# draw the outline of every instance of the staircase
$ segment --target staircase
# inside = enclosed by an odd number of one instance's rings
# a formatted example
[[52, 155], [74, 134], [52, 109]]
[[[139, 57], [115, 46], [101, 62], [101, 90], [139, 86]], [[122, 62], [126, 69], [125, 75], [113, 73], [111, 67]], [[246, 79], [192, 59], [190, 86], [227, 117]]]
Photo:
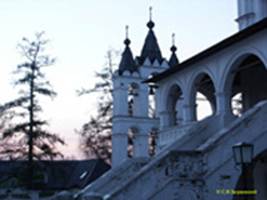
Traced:
[[[183, 162], [185, 164], [193, 160], [187, 160], [187, 156], [193, 157], [198, 154], [196, 160], [198, 163], [200, 158], [200, 153], [195, 151], [190, 151], [198, 146], [197, 141], [207, 140], [214, 132], [214, 127], [207, 126], [215, 121], [216, 117], [212, 117], [195, 124], [189, 129], [187, 134], [181, 134], [173, 144], [166, 147], [152, 160], [141, 158], [136, 158], [128, 160], [118, 167], [111, 170], [107, 173], [81, 191], [76, 195], [76, 199], [83, 200], [106, 199], [125, 199], [125, 196], [118, 197], [118, 195], [123, 194], [123, 188], [134, 182], [138, 182], [141, 187], [136, 190], [141, 195], [139, 199], [154, 199], [157, 192], [173, 181], [172, 178], [174, 171], [175, 156], [180, 155], [179, 162]], [[148, 183], [146, 187], [142, 187], [143, 183]], [[166, 163], [170, 163], [171, 166], [165, 167]], [[198, 132], [203, 132], [202, 137]], [[176, 150], [180, 148], [180, 152]], [[134, 194], [133, 199], [136, 199]], [[127, 199], [131, 199], [127, 196]]]
[[[245, 134], [248, 141], [255, 141], [257, 137], [263, 139], [266, 137], [267, 127], [264, 122], [267, 117], [267, 102], [260, 102], [241, 117], [237, 119], [226, 127], [220, 130], [216, 129], [212, 124], [215, 123], [217, 117], [212, 117], [202, 121], [192, 126], [185, 135], [183, 135], [170, 145], [163, 149], [157, 156], [150, 160], [146, 159], [136, 159], [128, 160], [119, 167], [112, 170], [87, 187], [76, 195], [76, 199], [83, 200], [94, 200], [98, 199], [113, 200], [147, 200], [151, 199], [155, 200], [168, 199], [173, 200], [188, 199], [192, 200], [205, 199], [204, 192], [210, 177], [232, 160], [231, 146], [236, 142], [240, 141]], [[227, 147], [225, 151], [222, 151], [221, 147]], [[263, 126], [259, 128], [259, 123]]]
[[[144, 165], [148, 163], [148, 159], [142, 158], [133, 158], [135, 159], [131, 159], [127, 160], [119, 166], [109, 171], [103, 175], [94, 182], [86, 187], [76, 195], [75, 199], [81, 199], [81, 196], [83, 196], [82, 200], [83, 199], [95, 199], [97, 197], [105, 196], [105, 193], [106, 194], [113, 190], [120, 185], [123, 181], [127, 180], [143, 167]], [[85, 197], [86, 195], [88, 197], [86, 198]]]

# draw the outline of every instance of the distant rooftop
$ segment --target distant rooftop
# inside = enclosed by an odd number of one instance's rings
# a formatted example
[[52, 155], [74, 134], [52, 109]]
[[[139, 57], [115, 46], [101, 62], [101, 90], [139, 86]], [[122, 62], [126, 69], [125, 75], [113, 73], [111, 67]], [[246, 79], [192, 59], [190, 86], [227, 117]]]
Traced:
[[[80, 189], [87, 185], [96, 179], [108, 170], [111, 167], [102, 160], [96, 159], [91, 160], [64, 161], [35, 161], [34, 164], [34, 189], [41, 190], [55, 190], [76, 189]], [[0, 188], [8, 188], [25, 187], [25, 180], [27, 172], [27, 161], [0, 161]]]

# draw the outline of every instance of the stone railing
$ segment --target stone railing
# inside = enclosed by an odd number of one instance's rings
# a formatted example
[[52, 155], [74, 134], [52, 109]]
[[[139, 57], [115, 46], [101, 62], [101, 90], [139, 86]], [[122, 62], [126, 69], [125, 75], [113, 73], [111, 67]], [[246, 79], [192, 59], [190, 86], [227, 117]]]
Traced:
[[227, 127], [217, 132], [214, 136], [209, 138], [207, 141], [197, 148], [198, 151], [202, 151], [206, 153], [206, 157], [208, 160], [212, 160], [212, 162], [208, 162], [209, 171], [208, 175], [210, 176], [213, 174], [228, 162], [233, 162], [232, 146], [235, 144], [243, 141], [254, 144], [257, 148], [254, 149], [254, 154], [256, 155], [260, 152], [265, 150], [265, 146], [255, 144], [258, 142], [265, 141], [267, 137], [267, 126], [266, 122], [267, 114], [267, 101], [262, 101], [246, 112], [239, 118], [234, 121]]
[[[190, 124], [178, 126], [171, 127], [163, 130], [159, 132], [158, 142], [158, 146], [159, 150], [160, 150], [174, 142], [181, 140], [187, 141], [192, 139], [193, 136], [195, 139], [196, 146], [199, 141], [199, 144], [206, 140], [208, 138], [214, 133], [221, 128], [219, 126], [220, 121], [219, 120], [220, 116], [211, 116], [206, 118], [201, 121], [195, 122], [191, 122]], [[205, 130], [203, 129], [209, 129], [207, 130], [203, 131]]]
[[193, 124], [190, 124], [182, 126], [176, 126], [165, 129], [161, 131], [160, 130], [158, 141], [159, 147], [160, 149], [164, 147], [166, 145], [172, 143], [172, 142], [178, 140], [176, 139], [182, 138], [195, 123], [191, 123]]

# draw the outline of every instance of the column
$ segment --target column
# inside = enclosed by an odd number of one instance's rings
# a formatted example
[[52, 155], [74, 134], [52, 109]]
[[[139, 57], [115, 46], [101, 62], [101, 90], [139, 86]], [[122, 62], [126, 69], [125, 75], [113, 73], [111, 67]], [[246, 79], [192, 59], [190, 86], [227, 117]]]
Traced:
[[196, 105], [195, 103], [193, 104], [184, 103], [183, 106], [183, 124], [189, 124], [195, 121], [196, 121]]
[[232, 115], [231, 104], [231, 97], [229, 92], [217, 92], [216, 94], [215, 92], [216, 98], [217, 111], [216, 115], [219, 116], [220, 116], [220, 123], [223, 127], [230, 123], [234, 118], [233, 113]]

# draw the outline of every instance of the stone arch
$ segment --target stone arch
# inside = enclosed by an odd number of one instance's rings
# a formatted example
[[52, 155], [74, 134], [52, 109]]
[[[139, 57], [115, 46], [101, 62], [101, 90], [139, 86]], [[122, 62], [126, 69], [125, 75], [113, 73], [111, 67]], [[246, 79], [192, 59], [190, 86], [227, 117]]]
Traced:
[[178, 80], [173, 80], [171, 81], [170, 81], [163, 87], [161, 91], [162, 91], [160, 96], [161, 96], [160, 100], [161, 104], [161, 110], [166, 110], [167, 102], [167, 98], [166, 98], [170, 92], [172, 86], [175, 85], [177, 85], [181, 90], [183, 95], [184, 93], [184, 87], [182, 83]]
[[[264, 94], [267, 89], [267, 64], [266, 60], [262, 54], [258, 51], [254, 49], [247, 49], [237, 53], [235, 53], [232, 57], [228, 63], [222, 77], [221, 87], [220, 90], [226, 95], [227, 101], [231, 110], [234, 115], [239, 116], [258, 102], [264, 99], [267, 99], [267, 94]], [[234, 107], [236, 100], [239, 107], [240, 108]], [[238, 96], [238, 99], [234, 99], [235, 96]], [[260, 81], [261, 83], [256, 84]], [[257, 90], [254, 89], [257, 88]]]
[[136, 91], [137, 93], [140, 87], [139, 84], [136, 82], [131, 82], [131, 84], [130, 82], [128, 86], [129, 92], [135, 93]]
[[192, 75], [190, 76], [188, 85], [186, 89], [186, 90], [190, 92], [187, 93], [191, 94], [191, 92], [193, 89], [194, 84], [200, 75], [205, 74], [209, 76], [212, 81], [215, 88], [219, 87], [216, 85], [218, 85], [216, 80], [217, 80], [214, 74], [208, 67], [203, 67], [205, 68], [196, 71], [192, 73]]
[[[211, 71], [207, 69], [203, 69], [205, 70], [198, 71], [191, 76], [190, 81], [188, 85], [188, 90], [187, 88], [188, 93], [186, 95], [186, 103], [190, 108], [191, 115], [190, 115], [193, 121], [197, 119], [198, 112], [203, 112], [201, 107], [198, 111], [197, 104], [198, 102], [199, 97], [201, 100], [209, 102], [210, 106], [210, 110], [211, 114], [215, 114], [216, 112], [216, 99], [215, 94], [217, 90], [217, 86], [215, 77]], [[209, 114], [205, 115], [204, 113], [201, 118], [207, 117]], [[204, 106], [207, 107], [207, 105]]]
[[253, 55], [259, 58], [264, 65], [267, 70], [267, 59], [258, 49], [250, 47], [242, 50], [239, 50], [234, 53], [233, 54], [227, 63], [225, 67], [225, 70], [223, 71], [221, 80], [218, 85], [219, 85], [219, 88], [217, 88], [221, 91], [226, 91], [227, 87], [229, 87], [229, 84], [226, 82], [229, 80], [229, 76], [234, 68], [238, 67], [238, 66], [245, 58], [246, 57], [250, 55]]

